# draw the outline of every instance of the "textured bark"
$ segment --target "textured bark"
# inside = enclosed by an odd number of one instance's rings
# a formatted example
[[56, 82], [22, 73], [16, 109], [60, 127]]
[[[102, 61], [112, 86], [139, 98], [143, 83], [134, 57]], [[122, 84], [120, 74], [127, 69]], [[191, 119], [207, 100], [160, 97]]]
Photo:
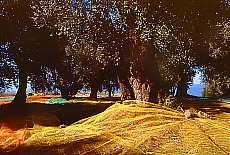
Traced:
[[151, 84], [146, 80], [147, 81], [142, 81], [141, 78], [130, 77], [129, 80], [129, 82], [133, 90], [134, 95], [136, 100], [144, 101], [148, 101], [150, 100]]
[[[159, 98], [159, 96], [165, 96], [161, 94], [163, 94], [167, 89], [163, 79], [158, 69], [158, 67], [155, 55], [155, 50], [153, 46], [147, 43], [145, 43], [141, 42], [139, 38], [134, 34], [133, 35], [131, 30], [128, 35], [129, 35], [129, 40], [124, 44], [125, 50], [125, 51], [129, 51], [127, 55], [125, 56], [124, 61], [122, 65], [124, 75], [128, 80], [128, 81], [125, 85], [126, 87], [129, 86], [128, 91], [133, 93], [133, 97], [137, 100], [145, 101], [158, 102]], [[123, 89], [125, 88], [121, 88], [121, 90]], [[160, 93], [161, 95], [157, 95]]]
[[134, 93], [135, 97], [136, 100], [147, 101], [158, 103], [160, 99], [159, 100], [159, 96], [165, 96], [161, 94], [163, 94], [165, 89], [165, 85], [161, 75], [158, 69], [158, 68], [154, 53], [154, 49], [150, 48], [149, 45], [143, 44], [139, 46], [138, 46], [132, 50], [136, 53], [133, 54], [134, 59], [130, 59], [135, 61], [131, 62], [130, 68], [130, 72], [129, 81]]
[[131, 86], [136, 100], [144, 101], [153, 102], [157, 103], [162, 102], [163, 99], [165, 95], [165, 91], [163, 91], [163, 88], [159, 85], [156, 83], [155, 85], [154, 83], [149, 81], [150, 80], [141, 80], [141, 78], [130, 77], [129, 80]]
[[127, 77], [123, 76], [119, 76], [118, 78], [118, 82], [120, 86], [121, 96], [121, 100], [134, 100], [135, 98], [132, 88], [130, 85], [129, 80], [128, 81]]
[[27, 80], [27, 72], [22, 68], [24, 67], [20, 67], [19, 70], [19, 87], [16, 95], [13, 101], [11, 102], [14, 104], [18, 106], [22, 106], [25, 105], [26, 101], [26, 96]]

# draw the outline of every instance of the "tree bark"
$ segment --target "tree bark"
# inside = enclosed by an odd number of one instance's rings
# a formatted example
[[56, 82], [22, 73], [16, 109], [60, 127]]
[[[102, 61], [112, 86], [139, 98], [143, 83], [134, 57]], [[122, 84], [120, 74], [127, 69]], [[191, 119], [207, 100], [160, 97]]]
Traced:
[[118, 82], [120, 86], [121, 95], [121, 99], [122, 101], [125, 100], [134, 100], [135, 98], [133, 90], [131, 86], [127, 77], [123, 76], [118, 76]]
[[70, 100], [68, 99], [72, 98], [78, 91], [79, 90], [84, 86], [82, 84], [74, 82], [68, 82], [73, 84], [69, 85], [68, 84], [64, 78], [62, 81], [58, 81], [58, 84], [56, 86], [61, 92], [61, 94], [62, 98]]
[[184, 97], [188, 96], [187, 91], [187, 82], [183, 81], [180, 81], [178, 84], [177, 90], [176, 97]]
[[[130, 92], [132, 97], [133, 98], [137, 100], [154, 102], [158, 103], [159, 97], [159, 96], [163, 97], [167, 90], [167, 88], [165, 82], [162, 77], [159, 71], [157, 62], [155, 54], [155, 50], [157, 50], [151, 44], [143, 42], [134, 34], [133, 34], [131, 30], [129, 31], [128, 29], [127, 34], [129, 36], [128, 38], [124, 43], [124, 51], [126, 55], [123, 57], [124, 61], [122, 62], [121, 69], [124, 74], [123, 76], [128, 79], [125, 83], [126, 88], [127, 87], [128, 92]], [[121, 85], [121, 90], [125, 92], [123, 87]]]
[[[110, 83], [109, 83], [107, 87], [109, 97], [111, 98], [112, 96], [112, 87]], [[109, 80], [109, 82], [110, 82], [110, 81]]]
[[162, 101], [164, 97], [166, 92], [160, 83], [156, 78], [155, 81], [156, 82], [150, 81], [150, 78], [144, 80], [143, 77], [135, 77], [131, 76], [130, 78], [129, 76], [129, 82], [133, 91], [134, 95], [136, 100], [144, 101], [157, 103], [162, 102]]
[[100, 85], [100, 82], [96, 81], [95, 81], [91, 83], [91, 89], [90, 98], [95, 99], [97, 99], [97, 93], [99, 89]]
[[144, 101], [148, 101], [150, 100], [151, 84], [148, 80], [142, 80], [139, 76], [139, 78], [134, 77], [130, 77], [129, 80], [129, 82], [133, 90], [134, 95], [136, 100]]
[[187, 86], [187, 75], [185, 74], [183, 75], [182, 73], [180, 78], [182, 79], [178, 82], [177, 89], [176, 97], [186, 97], [188, 95], [187, 92], [188, 87]]
[[[162, 98], [166, 92], [166, 86], [162, 77], [158, 69], [157, 61], [155, 57], [155, 49], [150, 46], [152, 45], [146, 44], [142, 44], [137, 41], [133, 48], [133, 53], [130, 65], [130, 76], [128, 77], [129, 81], [130, 84], [133, 90], [135, 97], [136, 100], [146, 101], [158, 103]], [[161, 98], [158, 97], [161, 96]]]
[[19, 87], [16, 95], [13, 101], [11, 102], [14, 104], [18, 106], [24, 106], [26, 102], [26, 96], [27, 80], [27, 73], [23, 67], [19, 67]]
[[69, 93], [66, 87], [62, 86], [59, 87], [61, 94], [62, 98], [67, 99], [69, 99]]

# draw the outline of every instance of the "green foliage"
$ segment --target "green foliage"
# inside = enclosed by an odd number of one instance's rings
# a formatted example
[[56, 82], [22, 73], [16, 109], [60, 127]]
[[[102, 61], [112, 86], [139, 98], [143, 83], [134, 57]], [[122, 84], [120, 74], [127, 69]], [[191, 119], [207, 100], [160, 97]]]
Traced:
[[229, 63], [230, 51], [230, 39], [229, 41], [230, 35], [230, 27], [229, 23], [223, 23], [219, 24], [214, 32], [215, 32], [214, 37], [210, 38], [209, 47], [209, 52], [208, 50], [207, 54], [209, 57], [209, 63], [203, 64], [205, 65], [204, 70], [206, 85], [206, 86], [203, 91], [203, 96], [208, 97], [218, 97], [225, 96], [225, 97], [230, 95], [230, 85], [229, 87], [230, 79], [230, 67]]
[[216, 75], [212, 78], [208, 79], [208, 81], [203, 89], [202, 94], [203, 97], [229, 97], [230, 95], [230, 78], [227, 76], [221, 75], [223, 76], [219, 75]]
[[[158, 69], [168, 86], [167, 89], [173, 86], [178, 86], [182, 83], [189, 85], [195, 75], [194, 67], [198, 67], [205, 68], [205, 74], [208, 78], [212, 78], [217, 75], [229, 77], [229, 67], [227, 58], [229, 57], [229, 3], [225, 0], [202, 1], [194, 0], [174, 0], [170, 1], [164, 0], [119, 0], [70, 1], [68, 0], [59, 1], [53, 0], [26, 1], [20, 0], [16, 1], [10, 0], [5, 0], [0, 3], [0, 44], [10, 43], [8, 51], [12, 57], [11, 60], [15, 61], [18, 66], [26, 68], [27, 74], [32, 72], [36, 75], [41, 75], [46, 79], [44, 74], [38, 74], [44, 66], [56, 71], [59, 78], [53, 78], [57, 81], [63, 78], [66, 84], [74, 82], [88, 85], [94, 82], [101, 83], [105, 80], [111, 79], [115, 79], [120, 67], [126, 67], [133, 63], [141, 62], [139, 59], [144, 59], [141, 49], [135, 58], [130, 58], [132, 42], [140, 42], [140, 45], [147, 50], [148, 55], [153, 56], [153, 63], [157, 63]], [[17, 71], [10, 72], [9, 70], [5, 73], [1, 73], [3, 77], [11, 77], [18, 74]], [[147, 69], [144, 63], [139, 63], [135, 66], [148, 70], [153, 69], [150, 67]], [[1, 58], [0, 67], [5, 67], [6, 61]]]
[[[38, 29], [34, 27], [31, 19], [31, 15], [32, 11], [31, 6], [32, 1], [25, 1], [21, 0], [17, 1], [5, 0], [0, 3], [0, 19], [1, 17], [0, 24], [0, 38], [2, 45], [0, 46], [6, 46], [1, 48], [0, 56], [1, 56], [0, 64], [1, 70], [0, 78], [1, 83], [0, 88], [4, 90], [8, 87], [12, 87], [12, 83], [17, 84], [19, 72], [18, 68], [24, 69], [27, 75], [30, 75], [29, 79], [33, 82], [33, 78], [42, 75], [47, 81], [46, 75], [48, 74], [41, 73], [44, 66], [48, 67], [53, 68], [58, 64], [63, 57], [62, 50], [61, 48], [63, 43], [59, 39], [56, 35], [51, 38], [45, 29]], [[39, 85], [46, 85], [44, 83]], [[10, 82], [6, 82], [7, 79]]]
[[[120, 60], [119, 54], [122, 46], [122, 38], [119, 34], [112, 22], [111, 16], [109, 10], [112, 9], [107, 6], [106, 5], [106, 1], [96, 2], [86, 2], [80, 1], [74, 2], [64, 1], [60, 2], [54, 1], [40, 1], [33, 6], [33, 14], [32, 18], [36, 27], [40, 28], [40, 29], [44, 28], [49, 30], [50, 36], [57, 35], [62, 38], [66, 38], [65, 54], [65, 58], [62, 62], [65, 66], [69, 66], [70, 71], [74, 77], [83, 83], [90, 83], [93, 79], [97, 79], [114, 73], [114, 69], [111, 72], [111, 68], [115, 68], [118, 64]], [[109, 2], [107, 5], [111, 5]]]
[[9, 88], [14, 85], [17, 86], [17, 81], [18, 71], [17, 67], [15, 63], [12, 59], [12, 57], [7, 51], [9, 44], [3, 44], [0, 48], [0, 92], [3, 92], [7, 90], [7, 88]]
[[[220, 46], [224, 43], [217, 40], [214, 42], [209, 42], [219, 33], [214, 32], [211, 36], [209, 32], [213, 32], [213, 29], [217, 29], [222, 23], [228, 22], [229, 12], [227, 1], [216, 1], [218, 0], [210, 1], [189, 1], [175, 0], [170, 2], [165, 0], [161, 1], [151, 1], [146, 0], [138, 1], [134, 0], [130, 2], [126, 1], [120, 6], [123, 6], [123, 15], [127, 17], [126, 19], [127, 26], [143, 40], [149, 42], [154, 47], [158, 63], [159, 68], [166, 81], [172, 85], [177, 85], [186, 74], [185, 82], [192, 82], [192, 78], [194, 75], [194, 71], [191, 72], [191, 67], [197, 66], [203, 62], [210, 63], [207, 52], [211, 49], [208, 45], [213, 44]], [[219, 55], [223, 55], [225, 52], [219, 53]], [[228, 46], [223, 46], [229, 50]]]

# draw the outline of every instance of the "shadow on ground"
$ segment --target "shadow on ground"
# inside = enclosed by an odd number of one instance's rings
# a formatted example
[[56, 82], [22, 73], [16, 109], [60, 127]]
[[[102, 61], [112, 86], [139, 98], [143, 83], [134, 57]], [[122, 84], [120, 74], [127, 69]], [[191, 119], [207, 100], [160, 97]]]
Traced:
[[[110, 106], [112, 105], [112, 103], [104, 104], [88, 104], [84, 103], [84, 104], [79, 103], [69, 104], [56, 104], [34, 103], [28, 103], [23, 107], [16, 107], [10, 104], [1, 105], [0, 108], [0, 155], [11, 152], [23, 144], [26, 138], [27, 133], [28, 129], [34, 129], [39, 130], [45, 126], [59, 128], [60, 125], [64, 124], [67, 126], [82, 119], [95, 115], [104, 111]], [[21, 149], [17, 150], [12, 154], [21, 154]]]
[[225, 113], [230, 113], [230, 104], [225, 103], [217, 101], [200, 100], [192, 100], [190, 101], [185, 101], [183, 104], [183, 108], [185, 109], [194, 108], [194, 109], [202, 111], [208, 113], [210, 115], [217, 115]]
[[60, 120], [62, 124], [70, 125], [71, 124], [81, 119], [89, 117], [102, 112], [110, 106], [112, 105], [112, 103], [104, 104], [83, 104], [79, 103], [75, 104], [65, 104], [61, 105], [53, 104], [33, 103], [27, 103], [25, 107], [21, 108], [13, 108], [13, 106], [9, 105], [2, 105], [0, 108], [0, 116], [1, 116], [0, 120], [4, 120], [9, 118], [10, 117], [26, 117], [30, 118], [34, 115], [38, 115], [51, 114], [57, 116]]

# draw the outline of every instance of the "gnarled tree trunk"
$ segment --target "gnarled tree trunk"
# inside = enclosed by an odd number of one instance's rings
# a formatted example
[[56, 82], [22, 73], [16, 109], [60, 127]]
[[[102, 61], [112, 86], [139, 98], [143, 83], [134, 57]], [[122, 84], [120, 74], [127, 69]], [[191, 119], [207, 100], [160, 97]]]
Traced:
[[159, 94], [160, 92], [163, 97], [162, 93], [165, 93], [165, 89], [166, 90], [164, 81], [158, 69], [158, 68], [155, 56], [155, 49], [150, 44], [141, 42], [140, 39], [131, 33], [130, 34], [130, 40], [128, 40], [128, 43], [125, 43], [127, 49], [124, 49], [130, 51], [128, 56], [125, 57], [129, 58], [128, 63], [123, 65], [126, 71], [124, 76], [126, 76], [128, 80], [128, 82], [124, 85], [131, 88], [133, 90], [127, 89], [130, 91], [128, 92], [133, 92], [134, 98], [137, 100], [146, 101], [157, 102], [158, 104], [159, 97], [158, 93]]
[[120, 86], [121, 96], [121, 100], [134, 100], [135, 98], [133, 90], [131, 86], [127, 77], [123, 76], [118, 76], [118, 82]]
[[[133, 92], [136, 100], [153, 102], [157, 103], [161, 102], [163, 97], [166, 96], [163, 94], [168, 93], [164, 90], [166, 89], [161, 78], [160, 72], [156, 71], [154, 73], [150, 72], [148, 72], [147, 76], [142, 76], [144, 77], [138, 76], [133, 76], [128, 77], [129, 82]], [[144, 75], [146, 75], [145, 73]]]
[[138, 78], [132, 76], [130, 77], [129, 78], [129, 82], [133, 90], [134, 95], [136, 100], [145, 101], [149, 101], [150, 99], [151, 86], [152, 84], [147, 80], [142, 80], [140, 77]]
[[19, 87], [16, 95], [13, 101], [11, 102], [14, 104], [18, 106], [24, 106], [26, 102], [26, 96], [27, 80], [27, 74], [26, 70], [22, 67], [19, 67]]
[[79, 90], [82, 88], [82, 85], [78, 83], [74, 83], [70, 86], [66, 86], [66, 84], [62, 83], [60, 83], [58, 87], [61, 92], [61, 94], [62, 98], [69, 99], [73, 97], [78, 91]]

